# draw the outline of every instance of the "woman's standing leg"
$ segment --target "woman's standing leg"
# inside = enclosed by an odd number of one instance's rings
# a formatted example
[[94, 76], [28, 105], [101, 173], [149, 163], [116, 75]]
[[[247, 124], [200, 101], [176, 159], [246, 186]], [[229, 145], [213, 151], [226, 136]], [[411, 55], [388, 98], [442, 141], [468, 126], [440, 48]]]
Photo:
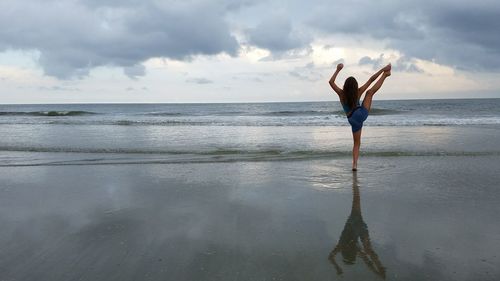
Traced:
[[352, 170], [355, 171], [357, 171], [357, 162], [359, 157], [359, 153], [361, 142], [361, 134], [362, 130], [361, 129], [353, 133], [353, 142], [354, 140], [352, 156], [353, 156]]

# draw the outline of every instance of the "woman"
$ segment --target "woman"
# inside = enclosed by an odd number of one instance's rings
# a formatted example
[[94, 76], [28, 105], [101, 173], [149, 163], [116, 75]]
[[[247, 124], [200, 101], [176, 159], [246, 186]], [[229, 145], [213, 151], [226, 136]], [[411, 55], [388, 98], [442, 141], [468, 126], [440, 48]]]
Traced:
[[[338, 95], [344, 111], [352, 128], [353, 139], [354, 143], [352, 153], [353, 157], [352, 170], [357, 172], [357, 162], [359, 155], [361, 136], [361, 130], [364, 122], [367, 118], [370, 110], [373, 96], [381, 87], [385, 79], [391, 75], [391, 64], [389, 64], [370, 77], [370, 78], [362, 87], [358, 88], [358, 83], [354, 77], [347, 78], [342, 89], [335, 84], [335, 80], [338, 74], [343, 67], [343, 64], [338, 64], [335, 72], [328, 83]], [[380, 75], [381, 73], [382, 75], [372, 88], [367, 89]], [[359, 103], [360, 98], [366, 90], [366, 94], [361, 105]]]

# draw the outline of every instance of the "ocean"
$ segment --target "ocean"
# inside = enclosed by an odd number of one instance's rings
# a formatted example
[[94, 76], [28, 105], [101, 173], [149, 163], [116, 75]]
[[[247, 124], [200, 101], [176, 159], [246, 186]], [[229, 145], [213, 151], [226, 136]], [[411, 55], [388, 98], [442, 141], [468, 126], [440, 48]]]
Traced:
[[[0, 105], [0, 152], [0, 165], [47, 165], [141, 163], [213, 162], [224, 161], [258, 161], [349, 157], [352, 143], [349, 126], [338, 102], [305, 102], [301, 103], [192, 104], [110, 104]], [[401, 156], [464, 155], [499, 154], [497, 130], [500, 126], [500, 99], [465, 99], [461, 100], [421, 100], [375, 101], [364, 127], [362, 153], [372, 156]], [[478, 128], [491, 129], [477, 134], [484, 135], [484, 143], [479, 147], [474, 144]], [[471, 132], [463, 137], [463, 129]], [[443, 141], [443, 134], [449, 138]], [[486, 138], [491, 133], [491, 139]]]

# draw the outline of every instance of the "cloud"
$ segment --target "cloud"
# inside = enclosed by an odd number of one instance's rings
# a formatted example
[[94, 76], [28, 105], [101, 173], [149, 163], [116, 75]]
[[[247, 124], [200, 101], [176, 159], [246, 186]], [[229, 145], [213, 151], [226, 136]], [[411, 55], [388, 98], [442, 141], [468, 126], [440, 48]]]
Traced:
[[332, 67], [336, 68], [337, 65], [341, 63], [344, 64], [345, 62], [346, 61], [342, 58], [341, 58], [337, 60], [332, 63]]
[[396, 71], [414, 73], [423, 73], [424, 71], [415, 64], [414, 59], [411, 59], [406, 56], [402, 56], [393, 64], [392, 69]]
[[267, 49], [275, 53], [281, 53], [292, 50], [308, 47], [312, 37], [300, 33], [296, 30], [293, 29], [291, 21], [287, 17], [281, 16], [273, 16], [262, 21], [254, 28], [252, 28], [247, 31], [248, 41], [251, 44], [261, 48]]
[[77, 92], [81, 91], [81, 89], [76, 87], [72, 87], [62, 86], [55, 85], [55, 86], [48, 87], [44, 86], [39, 87], [39, 90], [46, 91], [52, 91], [52, 92], [56, 91], [73, 92]]
[[362, 57], [359, 61], [358, 64], [361, 65], [371, 65], [374, 70], [377, 69], [377, 70], [381, 68], [385, 65], [386, 65], [386, 62], [384, 58], [384, 54], [379, 54], [381, 55], [377, 58], [373, 59], [371, 57], [367, 56]]
[[[392, 69], [395, 71], [415, 73], [415, 72], [420, 73], [424, 71], [416, 65], [413, 59], [409, 58], [405, 56], [400, 56], [396, 61], [392, 63]], [[359, 60], [358, 65], [362, 66], [365, 65], [371, 65], [373, 70], [379, 70], [390, 62], [389, 60], [384, 58], [384, 54], [380, 54], [378, 58], [372, 58], [368, 56], [364, 56]]]
[[323, 79], [323, 75], [321, 71], [317, 71], [315, 64], [311, 62], [303, 66], [294, 68], [292, 71], [289, 71], [289, 75], [298, 79], [310, 82], [314, 82]]
[[190, 78], [186, 80], [187, 83], [202, 84], [212, 84], [213, 82], [213, 81], [206, 78]]
[[[129, 78], [136, 79], [146, 74], [143, 62], [151, 58], [164, 58], [189, 61], [196, 55], [215, 55], [223, 53], [236, 56], [240, 48], [240, 43], [235, 36], [243, 43], [269, 50], [272, 54], [261, 60], [291, 59], [308, 57], [312, 53], [311, 42], [324, 40], [330, 34], [339, 34], [356, 39], [368, 37], [388, 44], [385, 46], [400, 51], [404, 59], [394, 65], [396, 71], [419, 72], [415, 59], [427, 60], [469, 71], [500, 71], [500, 36], [496, 36], [500, 27], [500, 2], [491, 0], [474, 1], [400, 1], [390, 0], [378, 2], [363, 0], [354, 2], [346, 0], [331, 1], [323, 0], [300, 1], [296, 0], [285, 1], [255, 0], [201, 0], [179, 1], [133, 0], [1, 0], [0, 8], [0, 51], [15, 50], [35, 50], [39, 56], [37, 60], [45, 74], [63, 79], [86, 77], [93, 68], [103, 66], [119, 67]], [[345, 46], [343, 41], [335, 41], [334, 46], [341, 48]], [[325, 50], [331, 49], [334, 45], [326, 44]]]
[[[388, 47], [400, 50], [406, 57], [428, 60], [465, 70], [474, 71], [500, 71], [500, 36], [494, 36], [500, 29], [500, 2], [490, 0], [473, 2], [467, 1], [434, 1], [426, 0], [413, 2], [403, 1], [385, 1], [381, 2], [365, 1], [358, 2], [345, 1], [325, 2], [319, 0], [316, 9], [307, 22], [312, 28], [328, 33], [343, 34], [351, 36], [367, 36], [388, 42]], [[338, 16], [331, 16], [331, 10], [338, 11]]]
[[128, 76], [129, 78], [133, 79], [137, 79], [137, 77], [142, 76], [144, 76], [146, 72], [146, 70], [145, 66], [141, 64], [139, 64], [132, 66], [123, 68], [124, 74]]
[[238, 73], [234, 73], [231, 79], [235, 81], [247, 81], [259, 83], [263, 83], [270, 79], [275, 73], [269, 72], [240, 72]]
[[148, 91], [148, 88], [146, 87], [136, 88], [129, 86], [130, 87], [126, 87], [125, 90], [125, 91], [130, 92], [141, 90], [144, 91]]
[[187, 60], [196, 55], [213, 55], [221, 53], [235, 55], [239, 47], [238, 43], [224, 19], [229, 7], [236, 9], [239, 5], [229, 5], [227, 1], [172, 1], [164, 2], [149, 0], [140, 1], [130, 0], [123, 1], [113, 0], [102, 1], [90, 0], [75, 0], [71, 1], [53, 0], [48, 1], [28, 0], [2, 0], [0, 4], [0, 25], [6, 28], [0, 29], [0, 52], [11, 49], [22, 50], [37, 50], [40, 56], [38, 61], [47, 75], [65, 79], [86, 76], [93, 67], [108, 66], [123, 67], [126, 75], [133, 77], [144, 75], [144, 69], [140, 68], [140, 63], [152, 57], [164, 57], [179, 60]]

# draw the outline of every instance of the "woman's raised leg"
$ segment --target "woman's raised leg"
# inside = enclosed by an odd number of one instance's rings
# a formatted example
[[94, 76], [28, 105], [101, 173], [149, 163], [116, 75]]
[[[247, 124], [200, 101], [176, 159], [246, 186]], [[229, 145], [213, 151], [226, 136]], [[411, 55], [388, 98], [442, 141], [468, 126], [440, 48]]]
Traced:
[[362, 105], [365, 109], [366, 108], [369, 112], [371, 107], [373, 95], [379, 90], [384, 82], [385, 79], [391, 75], [391, 71], [389, 70], [390, 71], [385, 71], [373, 87], [368, 90], [367, 91], [364, 99]]

